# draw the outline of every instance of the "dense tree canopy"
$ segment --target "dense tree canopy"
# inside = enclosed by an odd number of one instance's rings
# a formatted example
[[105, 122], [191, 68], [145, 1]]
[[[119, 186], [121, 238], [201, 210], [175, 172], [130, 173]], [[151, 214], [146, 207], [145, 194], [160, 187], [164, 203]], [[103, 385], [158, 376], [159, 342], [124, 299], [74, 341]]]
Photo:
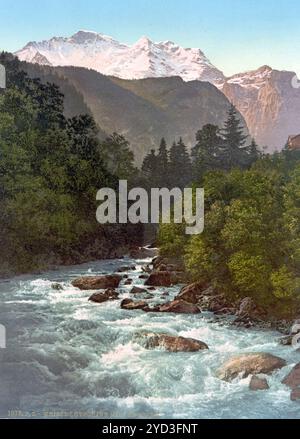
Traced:
[[[119, 178], [129, 178], [133, 172], [133, 154], [129, 151], [128, 144], [124, 138], [115, 134], [102, 145], [98, 140], [95, 122], [90, 115], [80, 115], [67, 120], [63, 114], [64, 98], [55, 84], [42, 84], [39, 79], [30, 79], [20, 68], [19, 62], [10, 55], [1, 54], [0, 63], [6, 65], [8, 88], [0, 94], [0, 238], [1, 245], [0, 270], [3, 273], [27, 271], [47, 266], [49, 262], [59, 263], [81, 260], [80, 253], [85, 253], [85, 248], [92, 247], [97, 240], [104, 240], [109, 231], [96, 222], [96, 193], [102, 187], [116, 187]], [[113, 236], [117, 238], [119, 230], [115, 230]], [[115, 168], [110, 166], [113, 161]]]
[[182, 255], [192, 278], [210, 282], [226, 294], [235, 298], [251, 296], [259, 303], [269, 307], [280, 301], [282, 311], [286, 304], [290, 310], [295, 309], [293, 303], [300, 303], [300, 242], [299, 238], [300, 210], [300, 156], [292, 158], [288, 152], [270, 157], [265, 157], [257, 161], [249, 170], [215, 171], [207, 172], [202, 183], [205, 190], [205, 226], [203, 234], [191, 237], [184, 235], [184, 229], [175, 224], [161, 226], [160, 239], [162, 254]]

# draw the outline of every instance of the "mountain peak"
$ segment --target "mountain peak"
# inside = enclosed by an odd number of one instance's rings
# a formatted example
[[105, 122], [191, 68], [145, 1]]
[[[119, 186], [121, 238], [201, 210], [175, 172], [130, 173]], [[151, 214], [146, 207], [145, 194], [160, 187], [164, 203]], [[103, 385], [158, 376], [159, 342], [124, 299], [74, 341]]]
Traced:
[[142, 36], [136, 43], [131, 46], [121, 43], [109, 36], [89, 30], [80, 30], [69, 38], [61, 37], [55, 37], [46, 41], [31, 43], [15, 53], [20, 59], [29, 62], [48, 63], [54, 66], [75, 66], [93, 69], [105, 75], [110, 75], [125, 79], [138, 79], [150, 77], [165, 77], [178, 76], [186, 81], [197, 80], [218, 83], [224, 79], [223, 73], [212, 65], [200, 49], [186, 49], [168, 40], [164, 42], [156, 43], [146, 36]]
[[142, 46], [150, 47], [153, 43], [147, 36], [143, 36], [132, 46], [135, 47], [140, 47], [138, 46], [144, 47]]

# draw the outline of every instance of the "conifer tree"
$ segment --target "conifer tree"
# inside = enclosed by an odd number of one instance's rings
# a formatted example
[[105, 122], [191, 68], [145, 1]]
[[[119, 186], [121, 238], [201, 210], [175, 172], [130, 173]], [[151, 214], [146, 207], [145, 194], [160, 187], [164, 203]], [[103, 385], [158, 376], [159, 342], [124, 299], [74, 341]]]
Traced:
[[156, 177], [157, 157], [153, 148], [146, 156], [144, 159], [142, 166], [142, 173], [145, 178], [150, 185], [150, 186], [154, 187], [156, 186], [153, 185], [157, 183], [155, 181]]
[[235, 167], [243, 167], [247, 165], [247, 150], [245, 146], [244, 147], [247, 137], [248, 136], [244, 134], [244, 130], [235, 108], [232, 104], [228, 112], [228, 117], [226, 121], [223, 129], [221, 133], [223, 138], [222, 145], [222, 161], [224, 169], [231, 169]]
[[197, 144], [192, 148], [192, 152], [191, 156], [192, 158], [193, 178], [198, 181], [203, 175], [207, 171], [216, 169], [221, 166], [221, 138], [219, 132], [219, 127], [211, 124], [207, 124], [200, 130], [196, 134], [196, 138]]
[[156, 170], [155, 168], [155, 173], [157, 177], [158, 185], [160, 187], [168, 187], [170, 182], [169, 181], [169, 153], [167, 149], [167, 145], [165, 139], [163, 138], [162, 137], [161, 141], [156, 161], [157, 163]]
[[177, 187], [184, 188], [192, 179], [192, 171], [191, 160], [186, 146], [181, 137], [178, 143], [174, 142], [170, 150], [170, 183], [172, 187]]
[[259, 159], [260, 155], [260, 152], [257, 144], [254, 138], [252, 140], [250, 144], [247, 148], [248, 158], [248, 162], [250, 166], [253, 162], [254, 162]]

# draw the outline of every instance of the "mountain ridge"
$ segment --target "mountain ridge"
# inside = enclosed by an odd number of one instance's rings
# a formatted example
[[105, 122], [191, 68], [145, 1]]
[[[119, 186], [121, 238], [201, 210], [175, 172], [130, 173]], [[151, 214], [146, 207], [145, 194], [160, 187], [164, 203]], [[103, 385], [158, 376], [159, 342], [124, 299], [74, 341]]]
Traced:
[[195, 48], [184, 48], [171, 41], [166, 41], [155, 43], [145, 36], [141, 37], [135, 44], [129, 45], [120, 42], [109, 36], [91, 31], [80, 30], [70, 37], [56, 37], [40, 42], [30, 42], [16, 54], [21, 60], [55, 67], [70, 66], [81, 67], [95, 70], [101, 74], [121, 80], [134, 80], [150, 78], [163, 78], [180, 77], [187, 83], [195, 80], [212, 83], [233, 103], [245, 119], [251, 136], [270, 153], [283, 148], [290, 134], [300, 132], [300, 88], [293, 87], [293, 80], [297, 75], [293, 72], [275, 70], [269, 66], [265, 65], [253, 70], [240, 73], [227, 77], [216, 67], [211, 63], [202, 50]]
[[[207, 123], [222, 126], [227, 118], [230, 103], [226, 96], [212, 84], [208, 82], [193, 81], [185, 82], [181, 77], [161, 78], [151, 78], [136, 80], [125, 80], [100, 74], [96, 71], [78, 67], [61, 67], [41, 66], [37, 64], [22, 63], [23, 68], [32, 77], [39, 77], [43, 80], [56, 83], [67, 97], [66, 102], [67, 106], [65, 110], [67, 115], [79, 114], [83, 112], [91, 112], [97, 124], [106, 135], [116, 132], [125, 136], [130, 143], [136, 158], [137, 165], [141, 165], [143, 159], [150, 150], [158, 148], [161, 138], [165, 137], [169, 146], [181, 136], [189, 148], [195, 145], [195, 133]], [[242, 116], [239, 116], [248, 135], [247, 126]]]

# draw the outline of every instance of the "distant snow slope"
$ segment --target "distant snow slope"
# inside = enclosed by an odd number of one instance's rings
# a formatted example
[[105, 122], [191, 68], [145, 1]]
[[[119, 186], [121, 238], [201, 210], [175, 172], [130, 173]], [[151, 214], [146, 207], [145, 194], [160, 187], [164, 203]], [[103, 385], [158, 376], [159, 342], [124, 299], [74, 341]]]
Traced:
[[55, 66], [75, 66], [93, 69], [103, 74], [126, 79], [140, 79], [150, 77], [158, 77], [181, 76], [185, 81], [196, 80], [208, 81], [214, 83], [224, 80], [224, 76], [222, 72], [212, 65], [200, 49], [183, 48], [170, 41], [155, 43], [143, 36], [134, 45], [130, 46], [121, 43], [106, 35], [83, 30], [78, 32], [69, 38], [55, 37], [48, 41], [36, 42], [30, 42], [21, 50], [16, 53], [20, 60], [30, 62]]

